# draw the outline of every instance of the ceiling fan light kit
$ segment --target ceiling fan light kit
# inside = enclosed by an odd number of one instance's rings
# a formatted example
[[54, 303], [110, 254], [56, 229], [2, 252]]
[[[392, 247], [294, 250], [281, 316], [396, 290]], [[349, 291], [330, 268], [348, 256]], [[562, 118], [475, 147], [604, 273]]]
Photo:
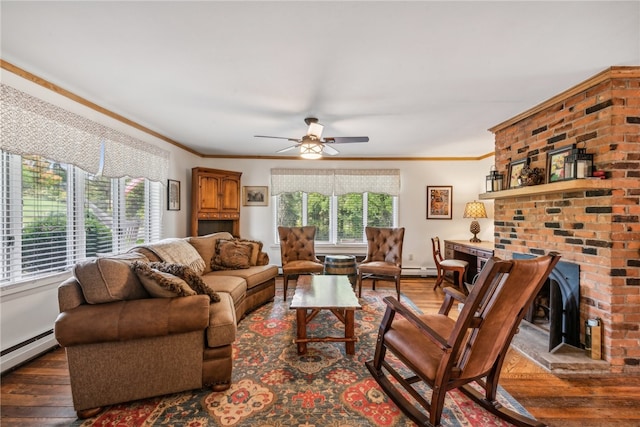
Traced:
[[368, 137], [326, 137], [322, 140], [322, 134], [324, 126], [318, 123], [318, 119], [314, 117], [307, 117], [304, 120], [308, 127], [306, 135], [299, 139], [283, 137], [258, 135], [254, 137], [278, 139], [283, 139], [296, 142], [298, 144], [276, 151], [282, 153], [299, 147], [300, 157], [306, 159], [318, 159], [322, 158], [323, 154], [331, 155], [335, 155], [339, 153], [336, 149], [326, 144], [354, 143], [370, 141]]
[[316, 142], [303, 142], [300, 146], [300, 157], [305, 158], [303, 159], [313, 160], [322, 158], [323, 144]]

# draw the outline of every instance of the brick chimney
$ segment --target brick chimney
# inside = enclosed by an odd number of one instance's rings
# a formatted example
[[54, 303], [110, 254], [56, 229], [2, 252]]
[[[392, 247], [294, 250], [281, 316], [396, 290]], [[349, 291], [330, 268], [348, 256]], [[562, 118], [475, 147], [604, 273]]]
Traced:
[[554, 251], [560, 252], [563, 260], [578, 264], [580, 268], [580, 296], [581, 342], [584, 343], [584, 319], [600, 317], [603, 324], [603, 357], [609, 364], [611, 373], [640, 373], [640, 67], [612, 67], [511, 119], [490, 129], [495, 135], [495, 167], [507, 176], [510, 162], [530, 158], [531, 167], [544, 168], [548, 177], [547, 155], [550, 151], [576, 144], [594, 155], [595, 169], [606, 171], [607, 180], [586, 179], [549, 183], [484, 194], [483, 198], [495, 198], [495, 244], [497, 256], [509, 259], [515, 252], [539, 255]]

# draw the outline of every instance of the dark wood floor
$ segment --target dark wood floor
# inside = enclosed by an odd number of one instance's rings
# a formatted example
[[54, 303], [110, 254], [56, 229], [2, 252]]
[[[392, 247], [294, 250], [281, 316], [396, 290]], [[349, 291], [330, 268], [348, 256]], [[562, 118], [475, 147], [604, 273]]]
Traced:
[[[557, 378], [522, 355], [516, 350], [510, 350], [508, 363], [504, 366], [500, 384], [540, 421], [559, 427], [640, 426], [640, 376], [584, 376], [576, 378]], [[3, 376], [0, 384], [1, 414], [0, 423], [3, 427], [16, 426], [66, 426], [77, 419], [73, 409], [66, 361], [63, 349], [56, 349]], [[432, 279], [403, 279], [403, 294], [412, 300], [424, 312], [437, 311], [443, 295], [441, 290], [432, 291]]]

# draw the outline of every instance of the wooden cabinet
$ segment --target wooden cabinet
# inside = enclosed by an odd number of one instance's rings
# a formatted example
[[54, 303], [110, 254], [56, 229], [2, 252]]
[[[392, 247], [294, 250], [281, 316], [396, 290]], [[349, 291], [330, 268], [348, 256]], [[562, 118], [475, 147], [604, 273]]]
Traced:
[[195, 236], [208, 234], [221, 231], [227, 231], [236, 236], [240, 235], [239, 225], [240, 215], [240, 185], [242, 173], [208, 168], [197, 167], [192, 169], [192, 207], [191, 234]]

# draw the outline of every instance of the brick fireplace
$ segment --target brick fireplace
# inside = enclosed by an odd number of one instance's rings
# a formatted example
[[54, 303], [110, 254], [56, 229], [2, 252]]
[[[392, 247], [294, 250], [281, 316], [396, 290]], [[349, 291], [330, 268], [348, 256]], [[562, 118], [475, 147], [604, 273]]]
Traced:
[[595, 169], [607, 171], [607, 180], [586, 179], [548, 183], [484, 194], [481, 198], [494, 199], [496, 256], [511, 259], [515, 253], [541, 255], [553, 251], [560, 252], [562, 260], [579, 265], [579, 283], [580, 343], [584, 344], [584, 319], [600, 317], [603, 325], [603, 357], [608, 363], [610, 373], [640, 373], [640, 67], [611, 67], [574, 87], [511, 119], [490, 129], [495, 135], [495, 167], [506, 176], [511, 162], [529, 158], [532, 167], [547, 168], [547, 152], [575, 144], [594, 154]]

